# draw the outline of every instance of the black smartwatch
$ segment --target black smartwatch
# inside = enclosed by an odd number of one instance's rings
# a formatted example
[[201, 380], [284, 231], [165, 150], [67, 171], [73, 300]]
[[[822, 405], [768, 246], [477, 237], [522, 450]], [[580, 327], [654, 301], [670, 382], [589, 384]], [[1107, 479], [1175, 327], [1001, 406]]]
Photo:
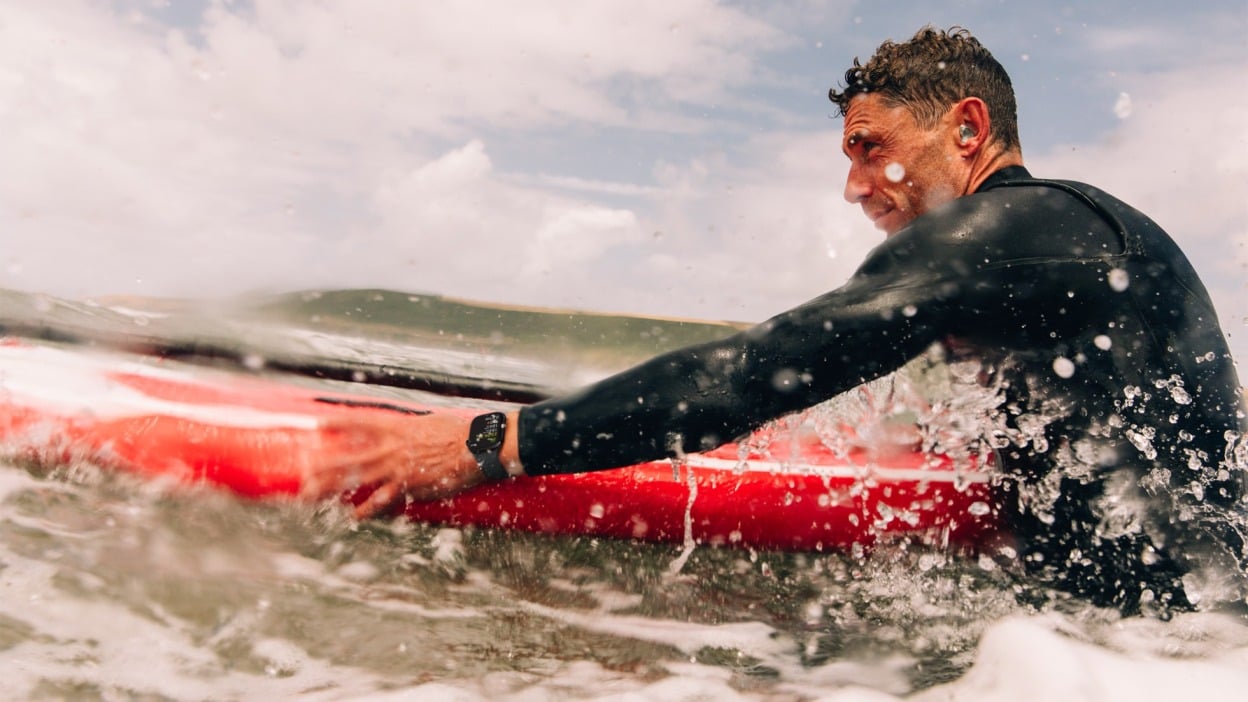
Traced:
[[510, 476], [501, 461], [499, 455], [504, 439], [508, 417], [502, 412], [493, 412], [477, 416], [472, 420], [466, 445], [475, 458], [482, 473], [488, 481], [502, 481]]

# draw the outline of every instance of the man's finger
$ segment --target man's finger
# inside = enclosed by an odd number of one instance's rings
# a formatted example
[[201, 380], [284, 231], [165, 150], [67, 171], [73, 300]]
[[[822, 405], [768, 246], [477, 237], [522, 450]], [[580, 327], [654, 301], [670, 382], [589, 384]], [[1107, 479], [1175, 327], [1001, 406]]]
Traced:
[[364, 519], [372, 517], [382, 512], [393, 504], [401, 491], [401, 486], [395, 483], [386, 482], [380, 485], [362, 502], [355, 507], [354, 512], [357, 519]]
[[357, 488], [368, 483], [364, 462], [354, 459], [337, 457], [332, 460], [324, 460], [318, 464], [307, 469], [302, 477], [300, 494], [304, 497], [318, 499]]

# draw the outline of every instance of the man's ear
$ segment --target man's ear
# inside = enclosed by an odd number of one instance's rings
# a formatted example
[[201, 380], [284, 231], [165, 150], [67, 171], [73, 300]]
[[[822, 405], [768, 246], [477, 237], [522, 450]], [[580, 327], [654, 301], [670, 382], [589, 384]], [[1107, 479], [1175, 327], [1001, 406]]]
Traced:
[[950, 116], [954, 132], [952, 136], [958, 148], [963, 151], [963, 156], [968, 156], [976, 152], [989, 137], [991, 130], [991, 120], [987, 106], [982, 99], [975, 97], [968, 97], [961, 100], [951, 108]]

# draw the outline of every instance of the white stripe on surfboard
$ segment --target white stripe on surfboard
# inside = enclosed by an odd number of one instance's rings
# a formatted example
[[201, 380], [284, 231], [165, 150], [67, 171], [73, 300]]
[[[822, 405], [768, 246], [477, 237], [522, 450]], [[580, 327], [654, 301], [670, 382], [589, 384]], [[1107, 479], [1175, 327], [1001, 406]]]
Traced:
[[874, 479], [891, 483], [903, 482], [912, 483], [930, 482], [945, 483], [987, 483], [992, 477], [986, 472], [950, 469], [897, 468], [888, 466], [886, 462], [865, 465], [845, 464], [832, 465], [768, 460], [747, 460], [743, 461], [693, 454], [685, 456], [685, 463], [693, 467], [734, 472], [769, 473], [793, 477], [812, 476], [833, 478]]
[[46, 347], [21, 345], [17, 346], [0, 346], [0, 392], [6, 401], [62, 417], [80, 416], [103, 420], [149, 415], [167, 416], [238, 428], [282, 428], [316, 429], [319, 419], [310, 415], [266, 411], [236, 404], [191, 404], [174, 402], [153, 397], [108, 377], [109, 372], [129, 372], [152, 378], [195, 383], [184, 375], [134, 362], [119, 362], [115, 359], [89, 353], [71, 352]]

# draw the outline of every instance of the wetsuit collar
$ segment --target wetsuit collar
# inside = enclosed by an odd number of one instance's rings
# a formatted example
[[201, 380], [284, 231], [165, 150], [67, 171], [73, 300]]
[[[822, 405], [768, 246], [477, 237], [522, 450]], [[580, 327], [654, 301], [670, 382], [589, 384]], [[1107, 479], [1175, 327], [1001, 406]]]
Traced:
[[1003, 183], [1010, 181], [1031, 179], [1032, 177], [1025, 167], [1018, 165], [1016, 166], [1007, 166], [996, 171], [983, 181], [975, 192], [983, 192]]

